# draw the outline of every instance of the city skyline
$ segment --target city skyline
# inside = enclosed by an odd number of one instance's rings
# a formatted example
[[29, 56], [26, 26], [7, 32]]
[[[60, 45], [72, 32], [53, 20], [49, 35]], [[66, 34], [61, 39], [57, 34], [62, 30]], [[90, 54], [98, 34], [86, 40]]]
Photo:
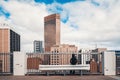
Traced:
[[40, 40], [44, 41], [44, 17], [50, 15], [50, 14], [59, 13], [61, 16], [61, 43], [74, 44], [78, 46], [80, 48], [84, 48], [84, 47], [88, 48], [95, 47], [96, 43], [98, 47], [105, 47], [109, 49], [120, 49], [119, 43], [120, 39], [120, 31], [119, 27], [120, 15], [120, 9], [119, 11], [120, 5], [120, 1], [118, 0], [105, 0], [107, 1], [101, 0], [84, 0], [76, 1], [70, 0], [69, 2], [65, 1], [67, 2], [56, 0], [58, 1], [44, 1], [40, 0], [30, 1], [12, 1], [6, 0], [4, 1], [0, 1], [0, 23], [5, 21], [13, 25], [13, 27], [16, 31], [20, 33], [21, 37], [22, 37], [21, 44], [22, 51], [33, 51], [33, 46], [32, 42], [35, 40]]

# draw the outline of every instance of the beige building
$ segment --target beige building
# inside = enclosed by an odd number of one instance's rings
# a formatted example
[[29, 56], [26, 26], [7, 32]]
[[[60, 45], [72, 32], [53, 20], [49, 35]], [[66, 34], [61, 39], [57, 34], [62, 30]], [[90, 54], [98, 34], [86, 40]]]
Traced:
[[96, 52], [100, 53], [104, 51], [107, 51], [107, 48], [96, 48], [95, 51]]
[[68, 54], [62, 53], [61, 54], [57, 53], [55, 54], [50, 54], [50, 65], [69, 65], [70, 63], [70, 59], [72, 58], [72, 54]]
[[18, 34], [12, 30], [8, 28], [0, 28], [0, 53], [12, 53], [14, 51], [20, 51], [20, 35]]
[[1, 23], [0, 26], [0, 72], [10, 72], [10, 70], [13, 71], [11, 70], [13, 69], [9, 69], [13, 67], [12, 62], [10, 64], [10, 60], [13, 58], [10, 59], [11, 54], [9, 54], [14, 52], [12, 51], [20, 51], [20, 35], [15, 32], [7, 27], [9, 26], [9, 25], [5, 23]]
[[44, 19], [44, 38], [45, 44], [44, 42], [45, 48], [45, 52], [50, 52], [50, 48], [54, 45], [59, 45], [60, 43], [60, 15], [58, 14], [51, 14], [53, 15], [46, 16]]
[[62, 45], [56, 45], [52, 46], [50, 51], [52, 52], [50, 53], [77, 53], [78, 52], [78, 48], [74, 45], [64, 44], [60, 44]]
[[6, 28], [2, 29], [4, 28], [0, 28], [0, 53], [6, 53], [10, 52], [9, 45], [10, 47], [9, 40], [9, 30]]

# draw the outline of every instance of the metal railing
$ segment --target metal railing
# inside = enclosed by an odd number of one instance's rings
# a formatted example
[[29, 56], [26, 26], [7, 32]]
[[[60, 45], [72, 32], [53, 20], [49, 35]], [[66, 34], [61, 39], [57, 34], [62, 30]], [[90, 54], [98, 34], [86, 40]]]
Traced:
[[2, 75], [7, 74], [5, 75], [9, 74], [12, 74], [13, 72], [13, 54], [11, 53], [0, 53], [0, 75]]
[[[67, 54], [63, 53], [58, 54], [46, 53], [48, 54], [44, 53], [43, 54], [39, 53], [35, 54], [36, 53], [28, 53], [27, 56], [27, 73], [30, 74], [40, 74], [41, 72], [39, 69], [39, 65], [70, 65], [70, 60], [72, 56], [72, 54], [68, 54], [67, 52]], [[94, 54], [80, 53], [82, 54], [76, 53], [75, 55], [77, 59], [77, 64], [75, 65], [86, 64], [92, 64], [90, 65], [91, 69], [90, 67], [91, 70], [90, 73], [98, 73], [96, 74], [103, 72], [99, 70], [103, 70], [98, 68], [103, 68], [98, 66], [100, 66], [100, 64], [96, 62], [99, 62], [95, 60], [98, 60], [98, 56], [97, 55], [99, 54]], [[93, 60], [90, 59], [93, 59], [94, 57], [94, 62], [89, 62]]]

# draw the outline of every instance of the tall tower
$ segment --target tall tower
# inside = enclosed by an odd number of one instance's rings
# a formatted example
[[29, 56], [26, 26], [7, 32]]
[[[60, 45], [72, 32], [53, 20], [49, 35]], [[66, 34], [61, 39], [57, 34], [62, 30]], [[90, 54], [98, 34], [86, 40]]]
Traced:
[[44, 43], [45, 47], [45, 52], [50, 52], [50, 48], [54, 45], [59, 45], [60, 43], [60, 15], [58, 14], [51, 14], [53, 15], [46, 16], [44, 19], [44, 37], [45, 45]]

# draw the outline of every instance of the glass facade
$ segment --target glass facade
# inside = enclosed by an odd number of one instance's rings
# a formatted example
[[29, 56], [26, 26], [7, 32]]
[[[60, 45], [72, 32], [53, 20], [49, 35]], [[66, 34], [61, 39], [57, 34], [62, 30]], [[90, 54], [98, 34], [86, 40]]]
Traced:
[[13, 51], [20, 51], [20, 35], [11, 30], [10, 31], [10, 52], [13, 53]]
[[116, 57], [116, 74], [119, 75], [120, 75], [120, 53], [119, 51], [119, 55], [117, 51], [116, 54], [117, 52]]

